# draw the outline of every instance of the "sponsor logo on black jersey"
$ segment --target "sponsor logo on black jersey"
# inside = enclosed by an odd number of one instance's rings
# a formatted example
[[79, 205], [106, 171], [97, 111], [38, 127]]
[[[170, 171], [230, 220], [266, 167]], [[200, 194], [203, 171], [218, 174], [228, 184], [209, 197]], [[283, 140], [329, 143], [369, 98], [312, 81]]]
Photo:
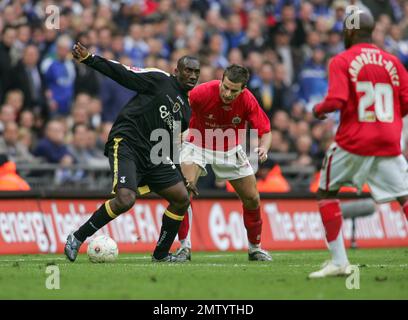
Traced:
[[181, 107], [180, 103], [176, 102], [173, 106], [173, 113], [177, 113], [180, 109]]

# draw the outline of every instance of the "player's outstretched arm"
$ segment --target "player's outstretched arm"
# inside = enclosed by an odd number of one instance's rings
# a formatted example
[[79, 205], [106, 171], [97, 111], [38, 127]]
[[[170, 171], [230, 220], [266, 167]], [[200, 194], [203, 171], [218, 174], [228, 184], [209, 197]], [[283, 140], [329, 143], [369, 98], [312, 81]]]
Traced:
[[333, 112], [337, 110], [341, 110], [346, 104], [349, 99], [349, 90], [348, 67], [346, 61], [342, 58], [337, 56], [332, 59], [329, 64], [329, 68], [328, 75], [329, 73], [328, 86], [328, 92], [323, 102], [316, 105], [313, 109], [313, 114], [317, 119], [322, 120], [326, 119], [326, 114]]
[[323, 120], [327, 118], [326, 115], [328, 113], [335, 112], [333, 111], [341, 110], [345, 104], [346, 103], [342, 100], [333, 98], [326, 97], [326, 98], [323, 102], [318, 104], [313, 107], [313, 113], [314, 117], [320, 120]]
[[127, 88], [141, 93], [146, 92], [153, 92], [156, 88], [159, 79], [164, 78], [168, 78], [170, 75], [158, 69], [143, 69], [135, 68], [123, 65], [118, 62], [106, 59], [99, 56], [90, 54], [87, 48], [80, 43], [78, 41], [74, 46], [72, 52], [73, 55], [76, 60], [85, 64], [117, 82]]

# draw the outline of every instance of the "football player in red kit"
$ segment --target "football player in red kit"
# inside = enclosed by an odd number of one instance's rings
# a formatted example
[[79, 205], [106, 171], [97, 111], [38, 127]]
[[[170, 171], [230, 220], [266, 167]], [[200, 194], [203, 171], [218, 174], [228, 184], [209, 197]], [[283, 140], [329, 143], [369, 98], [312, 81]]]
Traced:
[[329, 66], [329, 87], [327, 96], [322, 103], [316, 105], [313, 110], [315, 116], [319, 119], [324, 119], [326, 114], [340, 109], [340, 124], [336, 134], [335, 142], [328, 149], [322, 168], [318, 196], [318, 206], [326, 234], [327, 243], [332, 258], [317, 271], [310, 274], [310, 279], [349, 274], [350, 270], [341, 230], [342, 224], [342, 215], [337, 194], [342, 185], [353, 185], [361, 190], [362, 185], [367, 181], [373, 197], [377, 202], [386, 202], [397, 199], [408, 219], [408, 163], [401, 153], [402, 118], [408, 113], [408, 78], [406, 70], [397, 58], [372, 44], [371, 35], [375, 25], [374, 20], [368, 12], [358, 11], [353, 13], [359, 25], [350, 27], [347, 17], [344, 26], [344, 38], [346, 50], [333, 58]]
[[[199, 177], [207, 174], [205, 168], [207, 164], [211, 165], [217, 179], [229, 181], [239, 196], [243, 204], [243, 215], [244, 225], [247, 231], [249, 260], [262, 261], [268, 261], [273, 260], [268, 252], [261, 249], [260, 245], [262, 225], [259, 193], [256, 186], [256, 180], [253, 169], [240, 143], [245, 135], [247, 123], [257, 131], [258, 145], [255, 149], [260, 162], [265, 162], [271, 142], [270, 121], [255, 98], [246, 87], [250, 75], [247, 69], [238, 65], [230, 65], [224, 72], [222, 81], [216, 80], [199, 85], [196, 89], [190, 92], [189, 99], [192, 112], [189, 127], [189, 135], [183, 144], [180, 156], [180, 160], [182, 171], [189, 183], [196, 184]], [[176, 252], [176, 256], [191, 260], [191, 242], [189, 238], [189, 231], [191, 227], [192, 213], [191, 206], [179, 229], [179, 239], [182, 247]]]

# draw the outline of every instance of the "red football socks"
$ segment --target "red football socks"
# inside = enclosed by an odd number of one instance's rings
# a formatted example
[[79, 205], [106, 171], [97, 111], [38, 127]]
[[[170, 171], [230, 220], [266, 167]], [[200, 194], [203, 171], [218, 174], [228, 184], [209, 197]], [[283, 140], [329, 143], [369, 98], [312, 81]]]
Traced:
[[189, 231], [189, 215], [187, 211], [186, 214], [185, 213], [184, 218], [181, 223], [178, 232], [178, 238], [180, 241], [186, 239]]
[[340, 231], [342, 224], [342, 217], [340, 205], [340, 201], [336, 199], [332, 200], [322, 200], [318, 201], [319, 209], [322, 220], [326, 233], [326, 238], [328, 242], [334, 241], [337, 237]]
[[247, 233], [248, 241], [252, 244], [259, 244], [261, 240], [262, 225], [262, 221], [261, 217], [260, 206], [256, 209], [251, 210], [244, 207], [243, 208], [243, 214], [244, 224], [247, 231]]
[[406, 201], [404, 205], [403, 204], [402, 208], [407, 220], [408, 220], [408, 201]]

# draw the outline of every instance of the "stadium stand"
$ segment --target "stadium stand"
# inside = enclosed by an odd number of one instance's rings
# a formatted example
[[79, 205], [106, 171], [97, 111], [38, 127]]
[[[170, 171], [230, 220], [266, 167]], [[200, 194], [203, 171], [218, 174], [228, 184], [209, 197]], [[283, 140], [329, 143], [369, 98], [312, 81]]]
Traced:
[[[282, 177], [289, 185], [281, 190], [308, 191], [326, 149], [332, 140], [338, 120], [335, 116], [324, 122], [316, 122], [311, 115], [312, 106], [323, 97], [327, 88], [327, 63], [332, 56], [343, 50], [341, 27], [347, 5], [356, 4], [364, 7], [372, 12], [377, 22], [374, 34], [375, 44], [398, 56], [408, 67], [408, 2], [401, 0], [384, 1], [302, 0], [158, 0], [124, 1], [106, 0], [84, 1], [6, 1], [0, 1], [0, 148], [17, 166], [17, 170], [33, 189], [56, 188], [60, 186], [92, 190], [96, 188], [110, 189], [108, 162], [102, 154], [108, 131], [119, 109], [132, 94], [108, 79], [83, 66], [73, 63], [70, 51], [73, 42], [79, 40], [97, 54], [138, 67], [157, 67], [169, 72], [173, 70], [178, 57], [186, 53], [199, 56], [203, 66], [200, 82], [220, 78], [223, 68], [230, 63], [239, 63], [248, 67], [251, 73], [249, 87], [270, 118], [274, 142], [268, 158], [279, 165]], [[46, 23], [52, 18], [46, 11], [47, 5], [56, 5], [59, 25]], [[408, 154], [408, 127], [406, 124], [403, 143], [404, 155]], [[201, 188], [215, 186], [215, 181], [206, 181]]]

